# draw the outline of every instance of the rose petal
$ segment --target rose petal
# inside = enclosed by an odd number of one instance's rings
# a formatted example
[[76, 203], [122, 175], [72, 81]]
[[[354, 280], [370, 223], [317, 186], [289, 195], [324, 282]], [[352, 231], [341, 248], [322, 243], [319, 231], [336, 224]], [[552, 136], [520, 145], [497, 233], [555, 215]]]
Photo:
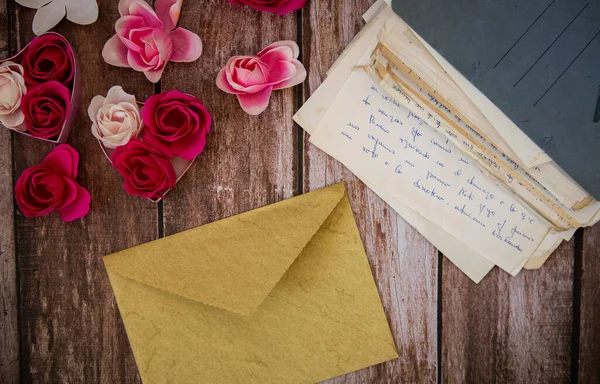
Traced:
[[164, 71], [164, 67], [156, 70], [150, 70], [144, 71], [144, 74], [149, 81], [153, 83], [158, 83], [160, 80]]
[[90, 209], [91, 197], [88, 191], [84, 188], [77, 184], [77, 193], [76, 197], [72, 203], [58, 210], [63, 221], [70, 222], [83, 217], [89, 213]]
[[113, 86], [108, 92], [105, 100], [103, 105], [116, 104], [123, 102], [129, 103], [136, 106], [136, 99], [134, 95], [129, 94], [125, 92], [121, 86]]
[[175, 157], [176, 155], [172, 150], [170, 146], [158, 138], [153, 135], [145, 135], [143, 139], [145, 143], [154, 148], [161, 153], [167, 158]]
[[96, 122], [98, 112], [103, 105], [105, 100], [106, 99], [102, 96], [97, 95], [99, 96], [96, 96], [92, 99], [88, 108], [88, 115], [91, 121], [94, 123]]
[[156, 0], [154, 4], [155, 10], [159, 19], [164, 23], [166, 30], [171, 30], [175, 29], [179, 19], [181, 11], [183, 0]]
[[130, 67], [127, 58], [127, 53], [128, 51], [126, 47], [122, 42], [118, 35], [113, 35], [106, 43], [102, 51], [102, 56], [106, 63], [114, 66], [123, 67]]
[[226, 73], [226, 68], [222, 68], [217, 77], [216, 84], [219, 88], [225, 92], [232, 94], [236, 94], [241, 93], [232, 87], [228, 81]]
[[77, 151], [68, 144], [61, 144], [48, 154], [42, 163], [49, 167], [53, 172], [69, 178], [73, 180], [77, 178], [77, 171], [79, 159], [79, 155]]
[[186, 160], [191, 161], [203, 152], [206, 144], [206, 132], [199, 131], [187, 136], [176, 141], [172, 143], [171, 147], [172, 151], [182, 158]]
[[183, 28], [177, 28], [169, 34], [172, 40], [172, 57], [168, 60], [175, 62], [192, 62], [197, 60], [202, 55], [202, 43], [200, 37], [196, 34]]
[[293, 53], [293, 58], [298, 58], [300, 53], [300, 50], [298, 45], [295, 41], [289, 40], [284, 40], [276, 42], [275, 42], [265, 48], [260, 52], [256, 55], [262, 58], [265, 54], [279, 47], [287, 47], [291, 49]]
[[118, 9], [121, 16], [125, 16], [130, 14], [130, 7], [133, 2], [140, 1], [138, 0], [120, 0], [118, 5]]
[[295, 66], [296, 70], [295, 75], [291, 78], [274, 86], [275, 91], [276, 90], [290, 87], [295, 86], [305, 81], [307, 76], [307, 72], [305, 68], [302, 63], [297, 60], [293, 60], [292, 64]]
[[259, 115], [267, 108], [273, 88], [272, 87], [268, 87], [257, 93], [249, 94], [238, 94], [237, 96], [242, 109], [251, 115]]
[[48, 31], [54, 27], [63, 19], [66, 14], [66, 9], [64, 5], [59, 2], [51, 2], [38, 9], [34, 17], [33, 24], [33, 31], [36, 35], [40, 35]]

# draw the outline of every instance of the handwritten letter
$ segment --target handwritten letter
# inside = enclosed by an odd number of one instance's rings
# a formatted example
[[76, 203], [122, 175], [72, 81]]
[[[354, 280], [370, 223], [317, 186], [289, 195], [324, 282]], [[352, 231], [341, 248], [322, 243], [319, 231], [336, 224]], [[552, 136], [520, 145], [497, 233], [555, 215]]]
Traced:
[[340, 161], [361, 178], [378, 187], [386, 190], [394, 197], [454, 237], [507, 271], [512, 272], [520, 268], [533, 253], [549, 230], [549, 225], [506, 189], [496, 184], [476, 163], [469, 160], [462, 151], [446, 138], [439, 130], [440, 126], [430, 126], [378, 87], [370, 76], [362, 71], [355, 71], [351, 75], [311, 138], [311, 142]]

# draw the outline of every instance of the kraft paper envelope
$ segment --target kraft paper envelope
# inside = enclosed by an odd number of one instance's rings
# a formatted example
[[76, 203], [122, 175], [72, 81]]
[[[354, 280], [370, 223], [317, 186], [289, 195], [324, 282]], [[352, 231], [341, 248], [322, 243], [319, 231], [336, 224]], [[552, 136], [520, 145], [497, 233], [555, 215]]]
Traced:
[[398, 357], [395, 346], [343, 184], [333, 186], [104, 257], [104, 261], [143, 383], [310, 383], [327, 379]]

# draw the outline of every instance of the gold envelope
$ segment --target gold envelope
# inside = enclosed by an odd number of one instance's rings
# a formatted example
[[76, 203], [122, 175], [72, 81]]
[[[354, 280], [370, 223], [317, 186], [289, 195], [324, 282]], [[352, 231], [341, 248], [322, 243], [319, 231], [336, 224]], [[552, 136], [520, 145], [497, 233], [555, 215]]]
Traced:
[[142, 380], [145, 384], [160, 383], [307, 383], [320, 381], [398, 357], [395, 346], [343, 184], [307, 194], [107, 256], [104, 261]]

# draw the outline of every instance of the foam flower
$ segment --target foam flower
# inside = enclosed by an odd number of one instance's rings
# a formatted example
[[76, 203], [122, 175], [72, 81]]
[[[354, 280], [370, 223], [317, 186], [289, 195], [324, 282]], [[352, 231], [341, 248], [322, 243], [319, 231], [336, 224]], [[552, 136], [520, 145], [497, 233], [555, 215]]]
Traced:
[[229, 59], [225, 68], [221, 70], [217, 77], [217, 86], [225, 92], [236, 95], [243, 110], [252, 115], [257, 115], [261, 113], [267, 108], [272, 91], [291, 87], [301, 83], [305, 80], [307, 73], [303, 65], [297, 59], [299, 55], [299, 47], [294, 41], [280, 41], [270, 45], [254, 56], [236, 56]]
[[0, 123], [9, 128], [19, 130], [24, 130], [23, 124], [24, 122], [24, 115], [21, 108], [21, 102], [23, 97], [27, 91], [23, 74], [23, 67], [13, 62], [5, 62], [0, 65]]
[[18, 179], [15, 188], [15, 198], [19, 207], [25, 216], [29, 218], [47, 215], [57, 210], [63, 221], [68, 222], [84, 217], [89, 212], [91, 198], [89, 192], [76, 182], [79, 157], [77, 151], [67, 144], [62, 144], [53, 149], [40, 164], [26, 169]]
[[306, 4], [306, 0], [227, 0], [231, 3], [237, 5], [244, 5], [249, 6], [256, 9], [260, 11], [276, 13], [280, 15], [283, 15], [302, 8]]
[[96, 0], [16, 0], [17, 3], [25, 7], [37, 9], [33, 22], [33, 30], [36, 35], [42, 34], [48, 31], [54, 27], [66, 16], [67, 20], [77, 24], [86, 25], [94, 23], [98, 17], [98, 6]]
[[119, 0], [119, 10], [121, 17], [115, 24], [116, 34], [105, 44], [102, 54], [105, 61], [109, 64], [121, 67], [129, 67], [144, 73], [148, 80], [154, 83], [159, 81], [166, 65], [169, 61], [176, 62], [193, 62], [200, 57], [202, 50], [202, 43], [200, 38], [197, 34], [177, 26], [183, 0], [156, 0], [154, 9], [143, 0]]
[[92, 122], [92, 133], [106, 148], [113, 149], [126, 144], [133, 138], [137, 137], [142, 128], [142, 121], [139, 109], [137, 105], [135, 96], [128, 94], [119, 86], [114, 86], [109, 91], [106, 97], [100, 96], [95, 96], [92, 100], [87, 111]]

